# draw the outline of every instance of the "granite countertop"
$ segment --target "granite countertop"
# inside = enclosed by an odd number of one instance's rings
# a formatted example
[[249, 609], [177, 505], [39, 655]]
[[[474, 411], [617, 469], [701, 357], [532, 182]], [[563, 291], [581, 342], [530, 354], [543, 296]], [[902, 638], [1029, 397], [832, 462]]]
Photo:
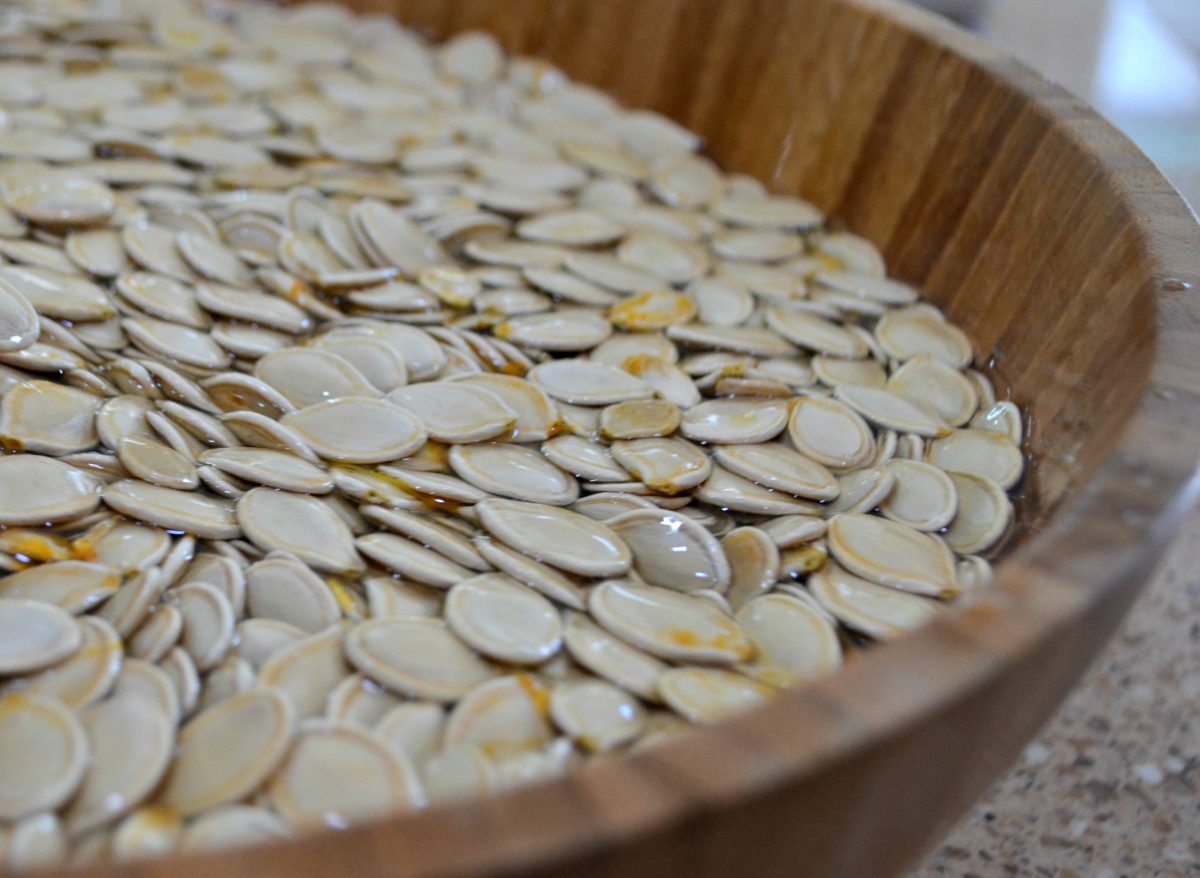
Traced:
[[1039, 878], [1195, 878], [1200, 875], [1200, 540], [1200, 516], [1193, 516], [1120, 630], [1088, 674], [1006, 777], [993, 786], [936, 850], [909, 878], [1013, 876]]

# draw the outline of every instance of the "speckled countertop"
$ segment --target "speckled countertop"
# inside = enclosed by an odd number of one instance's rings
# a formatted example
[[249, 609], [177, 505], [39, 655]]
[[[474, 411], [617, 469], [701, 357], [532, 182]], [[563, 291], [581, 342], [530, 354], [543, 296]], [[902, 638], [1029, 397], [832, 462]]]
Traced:
[[1200, 539], [1200, 517], [1193, 517], [1123, 626], [1085, 678], [1007, 776], [993, 786], [911, 878], [988, 878], [1002, 876], [1042, 878], [1195, 878], [1200, 875]]

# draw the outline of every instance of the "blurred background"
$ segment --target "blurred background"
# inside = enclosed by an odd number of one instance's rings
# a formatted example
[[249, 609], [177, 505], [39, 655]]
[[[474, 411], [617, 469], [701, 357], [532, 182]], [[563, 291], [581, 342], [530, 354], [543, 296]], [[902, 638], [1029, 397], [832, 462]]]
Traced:
[[1082, 97], [1126, 133], [1159, 165], [1195, 208], [1200, 208], [1200, 0], [918, 0], [920, 4], [951, 17], [1022, 59], [1043, 74]]

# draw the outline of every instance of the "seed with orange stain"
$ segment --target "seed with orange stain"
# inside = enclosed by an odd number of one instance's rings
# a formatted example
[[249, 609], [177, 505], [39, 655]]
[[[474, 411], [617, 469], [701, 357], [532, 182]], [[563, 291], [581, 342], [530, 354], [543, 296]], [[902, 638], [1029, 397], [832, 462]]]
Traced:
[[613, 305], [609, 312], [609, 319], [615, 326], [630, 331], [652, 331], [687, 322], [695, 316], [696, 310], [694, 303], [685, 295], [667, 290], [657, 290], [638, 294]]

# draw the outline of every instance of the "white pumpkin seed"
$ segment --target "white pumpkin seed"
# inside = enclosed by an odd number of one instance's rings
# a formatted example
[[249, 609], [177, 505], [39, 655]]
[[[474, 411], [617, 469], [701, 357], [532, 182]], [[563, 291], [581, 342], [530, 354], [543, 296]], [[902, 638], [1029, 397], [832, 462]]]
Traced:
[[846, 626], [876, 639], [885, 640], [900, 636], [924, 625], [939, 611], [937, 601], [883, 586], [854, 575], [834, 563], [829, 563], [821, 570], [813, 573], [808, 582], [809, 589], [821, 606]]
[[1014, 516], [1013, 506], [1003, 488], [989, 477], [951, 471], [949, 475], [957, 496], [956, 513], [945, 534], [946, 543], [959, 555], [969, 555], [987, 552], [1007, 533]]
[[1021, 413], [1015, 404], [1009, 401], [1004, 401], [993, 404], [985, 410], [979, 411], [970, 421], [970, 428], [1007, 435], [1014, 445], [1020, 447], [1024, 437]]
[[700, 524], [684, 516], [651, 509], [627, 512], [604, 522], [627, 544], [633, 555], [635, 571], [649, 584], [684, 592], [708, 589], [724, 592], [730, 581], [730, 567], [720, 543]]
[[143, 802], [159, 783], [166, 771], [173, 752], [176, 718], [150, 699], [127, 695], [95, 704], [82, 713], [81, 720], [89, 741], [92, 761], [77, 793], [64, 814], [64, 824], [70, 835], [78, 835], [110, 822]]
[[521, 315], [505, 321], [495, 328], [495, 335], [499, 339], [541, 350], [559, 352], [576, 352], [591, 349], [609, 337], [612, 332], [612, 325], [601, 315], [593, 311], [584, 309], [563, 309], [558, 311]]
[[376, 463], [402, 458], [418, 450], [426, 442], [426, 432], [418, 418], [399, 407], [374, 398], [349, 396], [313, 404], [282, 417], [280, 423], [296, 432], [309, 448], [325, 459], [355, 463]]
[[355, 543], [360, 552], [388, 569], [419, 582], [443, 588], [447, 588], [471, 576], [471, 571], [412, 540], [386, 533], [372, 533], [358, 538]]
[[304, 719], [321, 716], [324, 712], [328, 696], [351, 671], [342, 651], [343, 630], [336, 625], [321, 632], [298, 639], [278, 647], [262, 665], [259, 671], [258, 689], [283, 696], [299, 719]]
[[592, 577], [618, 576], [628, 571], [632, 563], [630, 550], [615, 532], [605, 525], [574, 512], [541, 504], [489, 498], [476, 504], [480, 522], [492, 536], [534, 559], [566, 571]]
[[918, 355], [905, 362], [888, 380], [887, 388], [921, 404], [935, 413], [951, 426], [958, 427], [970, 420], [978, 405], [978, 394], [976, 388], [962, 373], [930, 355]]
[[702, 597], [695, 597], [667, 589], [608, 581], [597, 586], [589, 593], [588, 608], [592, 615], [605, 629], [625, 641], [656, 656], [670, 661], [730, 664], [749, 659], [753, 648], [735, 621]]
[[883, 466], [895, 477], [895, 483], [887, 497], [880, 504], [880, 510], [885, 517], [922, 531], [938, 531], [950, 524], [958, 508], [957, 494], [954, 484], [948, 476], [938, 468], [919, 461], [905, 460], [892, 460]]
[[694, 494], [695, 498], [716, 507], [733, 511], [767, 515], [802, 514], [813, 514], [819, 512], [821, 507], [810, 501], [798, 499], [776, 490], [745, 479], [719, 466], [714, 466], [709, 478], [697, 488]]
[[573, 503], [579, 496], [578, 482], [535, 451], [521, 446], [492, 443], [481, 443], [472, 445], [452, 445], [449, 454], [449, 463], [454, 472], [466, 481], [495, 496], [526, 500], [556, 506], [564, 506]]
[[17, 384], [9, 389], [0, 402], [0, 438], [9, 449], [59, 455], [92, 449], [98, 440], [95, 425], [95, 415], [101, 403], [99, 398], [85, 391], [47, 381], [33, 380]]
[[616, 482], [628, 480], [629, 474], [615, 460], [609, 449], [603, 445], [578, 436], [565, 435], [555, 437], [542, 444], [541, 452], [548, 460], [560, 469], [585, 481]]
[[155, 666], [164, 673], [172, 686], [174, 702], [177, 707], [177, 714], [181, 716], [190, 715], [195, 709], [199, 696], [201, 685], [197, 672], [191, 660], [183, 649], [176, 646]]
[[745, 603], [769, 591], [779, 578], [781, 565], [780, 552], [771, 535], [756, 527], [742, 527], [729, 532], [720, 542], [730, 568], [730, 583], [725, 595], [733, 609], [740, 609]]
[[1020, 479], [1024, 468], [1024, 460], [1019, 447], [1006, 435], [977, 429], [959, 429], [945, 436], [935, 439], [925, 447], [925, 460], [948, 472], [963, 473], [988, 478], [997, 483], [1005, 490], [1011, 489]]
[[259, 787], [285, 756], [295, 722], [295, 715], [284, 695], [265, 690], [244, 693], [225, 700], [196, 716], [181, 729], [177, 741], [177, 752], [159, 795], [160, 800], [181, 815], [198, 814], [215, 806], [237, 801]]
[[73, 713], [54, 698], [13, 693], [0, 698], [0, 739], [7, 754], [21, 754], [21, 760], [7, 759], [0, 765], [0, 816], [8, 820], [55, 809], [71, 798], [80, 785], [87, 767], [89, 749], [85, 730]]
[[916, 593], [937, 596], [953, 596], [958, 590], [951, 553], [934, 539], [902, 524], [873, 516], [858, 514], [842, 514], [830, 519], [827, 536], [830, 551], [842, 566], [862, 577], [880, 584]]
[[772, 691], [764, 685], [739, 674], [717, 669], [691, 667], [673, 669], [666, 672], [659, 681], [659, 691], [663, 701], [674, 710], [691, 722], [712, 723], [764, 704], [770, 697]]
[[39, 525], [64, 521], [84, 515], [95, 509], [100, 501], [101, 482], [76, 468], [49, 458], [24, 454], [14, 454], [0, 457], [0, 525]]
[[583, 609], [586, 599], [584, 591], [564, 574], [545, 564], [500, 543], [484, 537], [477, 537], [475, 546], [480, 556], [497, 569], [557, 602], [571, 608]]
[[841, 469], [851, 469], [864, 465], [874, 457], [875, 443], [871, 430], [860, 416], [840, 401], [813, 397], [802, 397], [793, 403], [788, 423], [788, 437], [799, 452], [826, 466]]
[[666, 331], [669, 338], [687, 346], [764, 357], [794, 357], [798, 351], [789, 341], [772, 331], [752, 326], [707, 326], [696, 323], [669, 327]]
[[550, 711], [556, 725], [586, 751], [599, 752], [614, 749], [635, 739], [644, 727], [643, 712], [636, 699], [616, 686], [600, 681], [568, 681], [555, 686], [550, 697]]
[[538, 664], [545, 661], [559, 650], [562, 628], [558, 613], [550, 602], [531, 589], [502, 574], [489, 573], [466, 579], [451, 588], [446, 600], [445, 615], [451, 630], [470, 646], [488, 657], [511, 664]]
[[714, 453], [714, 459], [727, 470], [761, 486], [805, 498], [821, 501], [831, 500], [837, 496], [839, 488], [836, 479], [823, 465], [781, 444], [766, 443], [762, 444], [728, 445], [719, 446]]
[[438, 701], [456, 701], [472, 688], [494, 676], [492, 668], [456, 639], [440, 620], [394, 617], [368, 621], [352, 629], [345, 638], [346, 657], [364, 675], [408, 696]]
[[330, 694], [327, 702], [326, 718], [337, 723], [343, 723], [356, 726], [365, 730], [371, 730], [390, 711], [401, 703], [400, 699], [358, 674], [347, 676]]
[[136, 480], [122, 480], [105, 486], [102, 493], [103, 502], [116, 511], [138, 520], [171, 530], [189, 533], [208, 539], [232, 539], [242, 534], [232, 504], [193, 492], [166, 488]]
[[200, 454], [198, 458], [199, 462], [215, 467], [223, 472], [248, 482], [300, 493], [325, 494], [333, 489], [333, 480], [325, 470], [296, 456], [273, 450], [260, 448], [227, 447], [211, 449]]
[[[306, 726], [297, 736], [286, 759], [268, 787], [272, 803], [289, 823], [295, 826], [333, 825], [344, 826], [379, 814], [423, 804], [423, 794], [414, 770], [373, 736], [353, 727], [331, 723]], [[359, 780], [351, 785], [329, 784], [326, 779], [331, 776], [353, 776]]]
[[876, 340], [889, 357], [904, 361], [919, 355], [928, 355], [956, 369], [962, 369], [969, 364], [972, 354], [969, 340], [961, 330], [918, 307], [889, 311], [880, 319], [874, 330]]
[[730, 194], [713, 202], [711, 208], [714, 216], [721, 221], [736, 225], [759, 227], [787, 227], [803, 230], [819, 224], [823, 218], [817, 208], [799, 199], [782, 196], [748, 199]]
[[30, 567], [0, 578], [0, 598], [30, 600], [54, 605], [74, 614], [82, 613], [101, 603], [115, 592], [120, 584], [120, 578], [106, 565], [73, 560], [62, 560]]
[[312, 496], [296, 494], [260, 487], [249, 490], [236, 506], [237, 522], [247, 538], [265, 551], [280, 550], [290, 552], [316, 570], [334, 573], [363, 570], [364, 563], [355, 551], [353, 537], [349, 529], [331, 508]]
[[788, 409], [785, 404], [778, 402], [736, 399], [719, 399], [703, 402], [687, 410], [682, 418], [681, 431], [684, 436], [699, 442], [709, 442], [719, 444], [745, 444], [766, 442], [781, 433], [788, 422]]
[[299, 408], [345, 397], [378, 397], [382, 395], [356, 368], [343, 358], [329, 351], [316, 348], [287, 348], [264, 356], [255, 363], [254, 376], [271, 386]]
[[845, 472], [838, 477], [838, 497], [820, 510], [820, 513], [829, 518], [846, 512], [863, 513], [875, 510], [890, 496], [896, 484], [897, 476], [890, 470], [880, 467], [868, 467], [862, 469]]
[[29, 673], [58, 663], [80, 650], [82, 642], [81, 630], [69, 613], [49, 603], [11, 598], [0, 599], [0, 644], [0, 673], [8, 675]]
[[744, 666], [743, 671], [769, 685], [790, 685], [815, 679], [832, 672], [842, 663], [842, 650], [835, 629], [822, 614], [809, 605], [787, 594], [772, 594], [759, 597], [744, 604], [735, 616], [755, 647], [755, 657], [752, 664]]
[[429, 435], [438, 441], [472, 443], [510, 433], [516, 424], [518, 414], [494, 394], [485, 389], [462, 382], [432, 382], [395, 388], [388, 396], [388, 401], [402, 408], [421, 421]]
[[100, 700], [109, 692], [121, 667], [123, 652], [120, 634], [100, 618], [85, 616], [80, 618], [78, 627], [81, 638], [81, 645], [69, 658], [34, 675], [25, 677], [12, 687], [26, 694], [53, 697], [72, 709], [79, 710]]
[[180, 850], [187, 851], [227, 850], [284, 838], [291, 834], [291, 829], [283, 818], [271, 811], [258, 807], [242, 805], [227, 805], [210, 809], [198, 816], [186, 826], [180, 841]]
[[172, 489], [191, 490], [199, 486], [199, 477], [195, 467], [187, 457], [155, 440], [136, 436], [129, 436], [120, 440], [117, 447], [118, 458], [129, 474], [151, 484]]

